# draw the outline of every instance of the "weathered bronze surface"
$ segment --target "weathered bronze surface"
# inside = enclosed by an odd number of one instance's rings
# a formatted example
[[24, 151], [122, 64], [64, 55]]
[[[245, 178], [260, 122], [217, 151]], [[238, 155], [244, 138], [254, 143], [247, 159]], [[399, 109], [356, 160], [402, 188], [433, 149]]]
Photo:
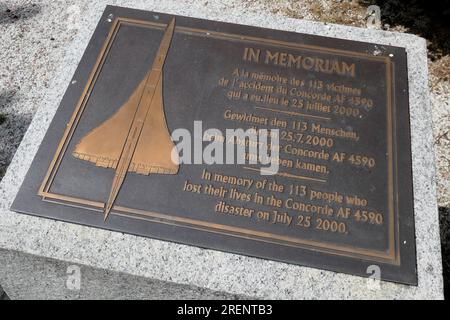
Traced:
[[[15, 211], [129, 233], [314, 267], [414, 285], [417, 281], [416, 274], [406, 55], [402, 48], [263, 29], [108, 6], [74, 76], [77, 82], [69, 87], [12, 207]], [[209, 128], [278, 129], [280, 141], [279, 171], [276, 175], [262, 176], [259, 165], [180, 164], [171, 160], [173, 130], [183, 127], [193, 132], [194, 121], [201, 121], [205, 130]], [[115, 15], [114, 23], [107, 22], [110, 14]]]

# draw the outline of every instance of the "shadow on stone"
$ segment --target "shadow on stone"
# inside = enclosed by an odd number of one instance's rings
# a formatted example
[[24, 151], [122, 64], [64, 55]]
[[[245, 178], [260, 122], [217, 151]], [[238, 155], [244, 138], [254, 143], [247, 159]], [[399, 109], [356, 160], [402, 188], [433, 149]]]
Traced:
[[5, 4], [0, 4], [0, 24], [9, 24], [14, 23], [22, 19], [29, 19], [35, 16], [41, 12], [41, 7], [36, 4], [28, 4], [17, 7], [13, 9], [8, 8]]
[[17, 92], [18, 91], [13, 89], [11, 90], [4, 90], [0, 92], [0, 110], [4, 108], [6, 108], [7, 104], [9, 104], [12, 100]]
[[450, 208], [446, 207], [439, 207], [440, 224], [441, 244], [442, 252], [443, 268], [444, 284], [444, 288], [445, 298], [448, 299], [450, 298]]
[[5, 292], [3, 290], [1, 286], [0, 287], [0, 300], [9, 300], [9, 298]]
[[381, 10], [381, 18], [383, 24], [388, 24], [392, 27], [401, 25], [407, 28], [408, 32], [416, 34], [429, 40], [428, 47], [429, 51], [429, 55], [432, 60], [438, 59], [450, 53], [450, 0], [433, 1], [421, 0], [359, 0], [360, 4], [365, 5], [378, 5]]
[[14, 89], [0, 91], [0, 167], [0, 181], [1, 181], [11, 160], [23, 137], [31, 121], [31, 117], [21, 114], [14, 113], [14, 108], [10, 107], [16, 102], [18, 90]]

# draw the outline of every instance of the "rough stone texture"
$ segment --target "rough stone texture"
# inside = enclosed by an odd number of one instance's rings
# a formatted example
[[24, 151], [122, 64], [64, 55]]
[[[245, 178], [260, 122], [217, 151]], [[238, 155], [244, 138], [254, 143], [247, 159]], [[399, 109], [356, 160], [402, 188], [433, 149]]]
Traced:
[[[241, 1], [211, 1], [108, 1], [112, 4], [223, 21], [371, 42], [406, 47], [408, 54], [412, 138], [415, 209], [419, 286], [413, 287], [383, 282], [379, 288], [367, 285], [367, 279], [319, 270], [149, 239], [12, 213], [9, 208], [80, 58], [107, 1], [99, 1], [87, 5], [87, 9], [77, 21], [77, 36], [67, 49], [61, 67], [47, 90], [38, 110], [0, 186], [0, 248], [13, 250], [119, 272], [123, 272], [158, 280], [235, 294], [265, 298], [327, 298], [331, 299], [348, 298], [391, 298], [402, 299], [415, 298], [430, 299], [443, 297], [443, 291], [433, 149], [433, 141], [427, 78], [427, 64], [425, 40], [412, 35], [346, 27], [277, 17], [272, 15], [246, 13]], [[3, 283], [8, 288], [10, 283]]]
[[[13, 300], [20, 299], [28, 300], [35, 299], [87, 299], [91, 300], [100, 299], [174, 299], [243, 299], [247, 297], [226, 294], [193, 286], [180, 285], [111, 271], [98, 269], [86, 266], [73, 264], [11, 251], [0, 250], [0, 264], [3, 268], [0, 272], [0, 282], [6, 284], [4, 290], [8, 292], [8, 297]], [[0, 301], [2, 296], [0, 292]]]
[[66, 44], [73, 40], [83, 22], [82, 12], [86, 10], [88, 1], [71, 0], [67, 1], [19, 0], [1, 0], [0, 6], [0, 113], [5, 119], [0, 125], [0, 179], [2, 178], [4, 169], [9, 163], [29, 124], [45, 94], [64, 54]]
[[[438, 202], [440, 206], [450, 208], [450, 83], [441, 82], [431, 87], [431, 100], [433, 108], [433, 117], [436, 152], [436, 158], [438, 170], [437, 189], [438, 187]], [[447, 224], [447, 229], [450, 227]]]

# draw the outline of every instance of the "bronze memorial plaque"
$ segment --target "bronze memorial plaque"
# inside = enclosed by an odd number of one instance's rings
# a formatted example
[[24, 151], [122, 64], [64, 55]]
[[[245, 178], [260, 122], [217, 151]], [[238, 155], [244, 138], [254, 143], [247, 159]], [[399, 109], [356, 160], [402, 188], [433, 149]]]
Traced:
[[67, 90], [12, 207], [13, 211], [133, 234], [329, 270], [413, 285], [417, 284], [416, 268], [406, 51], [402, 48], [273, 30], [108, 6], [101, 19]]

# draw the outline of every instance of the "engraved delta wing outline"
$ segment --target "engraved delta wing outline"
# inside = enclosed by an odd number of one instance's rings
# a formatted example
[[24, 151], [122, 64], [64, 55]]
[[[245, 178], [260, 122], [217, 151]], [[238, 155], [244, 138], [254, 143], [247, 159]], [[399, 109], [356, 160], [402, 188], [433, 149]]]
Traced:
[[124, 105], [110, 118], [84, 136], [77, 145], [73, 153], [76, 158], [92, 162], [101, 167], [112, 168], [116, 169], [108, 200], [104, 208], [104, 220], [106, 221], [117, 197], [128, 172], [148, 175], [153, 173], [162, 174], [177, 174], [179, 167], [177, 153], [172, 160], [172, 151], [174, 147], [167, 125], [164, 113], [162, 88], [163, 84], [163, 68], [173, 36], [175, 27], [175, 19], [172, 19], [165, 32], [153, 63], [152, 67]]

